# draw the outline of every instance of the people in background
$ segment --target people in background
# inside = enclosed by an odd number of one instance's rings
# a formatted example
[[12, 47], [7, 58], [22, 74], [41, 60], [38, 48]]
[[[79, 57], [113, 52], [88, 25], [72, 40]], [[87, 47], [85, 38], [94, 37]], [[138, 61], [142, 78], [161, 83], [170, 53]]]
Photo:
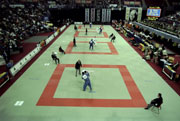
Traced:
[[101, 28], [103, 27], [99, 27], [99, 34], [101, 34], [103, 29]]
[[92, 22], [89, 23], [90, 28], [92, 28]]
[[49, 27], [43, 19], [49, 12], [49, 10], [45, 8], [45, 4], [38, 4], [34, 5], [34, 4], [31, 5], [27, 4], [29, 5], [24, 4], [25, 7], [24, 8], [18, 7], [12, 7], [8, 5], [15, 2], [8, 0], [1, 0], [0, 7], [1, 14], [0, 15], [0, 46], [3, 46], [3, 48], [0, 48], [1, 53], [3, 53], [4, 50], [7, 54], [9, 59], [12, 54], [12, 52], [18, 51], [21, 52], [22, 48], [22, 41], [26, 39], [39, 33], [45, 32], [49, 32], [53, 31], [54, 26]]
[[85, 34], [86, 36], [88, 33], [88, 29], [86, 27]]

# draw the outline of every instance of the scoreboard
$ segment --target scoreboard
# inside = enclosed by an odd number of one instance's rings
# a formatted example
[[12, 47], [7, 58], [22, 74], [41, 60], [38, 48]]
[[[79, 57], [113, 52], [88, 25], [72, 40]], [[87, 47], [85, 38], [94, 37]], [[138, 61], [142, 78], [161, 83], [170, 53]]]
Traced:
[[147, 16], [150, 17], [160, 17], [161, 13], [161, 9], [159, 8], [148, 8], [147, 11]]

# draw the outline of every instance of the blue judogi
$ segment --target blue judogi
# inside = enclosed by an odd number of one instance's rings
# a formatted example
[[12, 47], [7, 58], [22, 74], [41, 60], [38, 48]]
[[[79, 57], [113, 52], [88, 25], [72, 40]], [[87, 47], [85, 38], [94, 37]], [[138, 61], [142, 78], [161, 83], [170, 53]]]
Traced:
[[90, 47], [89, 45], [89, 49], [93, 50], [93, 47], [95, 43], [93, 39], [91, 39], [89, 43]]
[[102, 28], [100, 26], [99, 30], [99, 34], [103, 33], [102, 32]]
[[91, 83], [89, 77], [89, 73], [87, 71], [82, 77], [82, 78], [85, 82], [83, 87], [83, 91], [86, 91], [86, 87], [89, 86], [91, 92], [92, 90]]

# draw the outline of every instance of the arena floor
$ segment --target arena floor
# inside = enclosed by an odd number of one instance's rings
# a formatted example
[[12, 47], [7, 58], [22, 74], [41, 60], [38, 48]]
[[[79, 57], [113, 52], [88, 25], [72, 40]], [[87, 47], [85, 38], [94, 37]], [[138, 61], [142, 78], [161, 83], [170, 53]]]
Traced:
[[[74, 32], [74, 27], [72, 24], [29, 68], [0, 98], [0, 121], [180, 121], [180, 98], [173, 90], [131, 47], [112, 27], [107, 25], [103, 26], [103, 33], [99, 34], [95, 31], [98, 25], [94, 25], [91, 29], [86, 25], [88, 29], [88, 35], [85, 35], [85, 28], [79, 24], [78, 28], [78, 32]], [[83, 65], [82, 70], [87, 70], [90, 72], [90, 76], [93, 92], [89, 93], [89, 87], [84, 93], [83, 88], [84, 82], [79, 74], [76, 78], [75, 73], [74, 65], [79, 58]], [[159, 91], [162, 95], [164, 100], [159, 115], [156, 109], [152, 110], [144, 110], [144, 107], [154, 98], [156, 98]], [[60, 59], [61, 64], [56, 65], [51, 58], [51, 52], [57, 52], [57, 55]], [[96, 36], [97, 43], [92, 51], [89, 48], [89, 40]], [[112, 32], [116, 35], [116, 39], [114, 43], [111, 43], [108, 37]], [[60, 54], [58, 51], [59, 46], [66, 50], [66, 54]], [[73, 36], [76, 36], [77, 43], [77, 47], [73, 47]]]

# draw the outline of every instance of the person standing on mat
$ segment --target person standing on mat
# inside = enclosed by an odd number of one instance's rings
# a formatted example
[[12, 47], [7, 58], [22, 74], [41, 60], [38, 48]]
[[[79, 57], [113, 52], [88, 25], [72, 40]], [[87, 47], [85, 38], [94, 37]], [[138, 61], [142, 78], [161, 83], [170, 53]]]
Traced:
[[77, 77], [78, 70], [79, 71], [79, 75], [81, 75], [80, 71], [81, 73], [81, 70], [82, 64], [80, 60], [78, 60], [75, 65], [76, 73], [75, 77], [76, 76]]
[[73, 42], [73, 46], [76, 47], [76, 38], [74, 36]]
[[159, 107], [163, 102], [162, 94], [160, 93], [158, 93], [158, 98], [153, 99], [150, 103], [151, 104], [149, 104], [143, 109], [147, 109], [146, 110], [152, 107], [152, 106]]
[[100, 27], [99, 30], [99, 34], [103, 33], [102, 32], [102, 27]]
[[94, 45], [95, 43], [93, 39], [92, 38], [89, 42], [89, 49], [92, 50], [93, 50]]
[[77, 27], [78, 26], [74, 25], [74, 30], [77, 31]]
[[111, 40], [111, 42], [114, 42], [115, 38], [116, 39], [115, 35], [114, 35]]
[[92, 22], [89, 23], [90, 28], [92, 28]]
[[60, 52], [64, 54], [65, 54], [65, 52], [60, 45], [59, 49], [59, 53]]
[[114, 36], [113, 32], [109, 37], [110, 38]]
[[59, 64], [60, 62], [59, 58], [58, 58], [54, 52], [52, 52], [51, 56], [53, 60], [54, 60], [56, 64]]
[[90, 78], [90, 76], [88, 72], [89, 71], [83, 71], [82, 74], [82, 78], [85, 82], [83, 87], [83, 91], [86, 91], [87, 86], [89, 86], [90, 90], [91, 93], [92, 91], [91, 83], [90, 80], [89, 76]]
[[86, 28], [85, 34], [87, 35], [88, 33], [88, 29]]

